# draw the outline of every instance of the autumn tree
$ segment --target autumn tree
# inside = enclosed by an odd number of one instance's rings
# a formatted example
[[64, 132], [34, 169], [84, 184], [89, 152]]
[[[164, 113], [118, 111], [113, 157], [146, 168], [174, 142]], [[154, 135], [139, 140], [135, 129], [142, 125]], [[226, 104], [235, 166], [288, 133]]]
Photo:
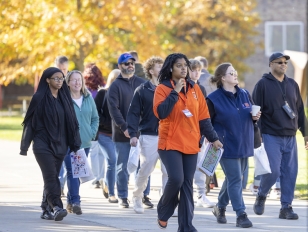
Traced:
[[82, 70], [86, 62], [96, 62], [106, 76], [121, 53], [130, 50], [137, 50], [142, 61], [153, 55], [165, 56], [172, 52], [183, 52], [189, 57], [200, 55], [206, 56], [209, 60], [212, 67], [223, 61], [231, 61], [239, 71], [247, 69], [242, 61], [254, 50], [254, 44], [248, 39], [255, 34], [254, 29], [259, 19], [252, 11], [255, 6], [253, 2], [246, 1], [214, 0], [199, 1], [195, 0], [162, 0], [158, 1], [142, 0], [114, 0], [110, 1], [90, 0], [3, 0], [0, 6], [1, 22], [0, 39], [1, 43], [0, 64], [0, 84], [8, 85], [13, 79], [17, 83], [34, 83], [34, 77], [40, 76], [43, 70], [52, 65], [56, 55], [66, 55], [71, 61], [71, 68]]

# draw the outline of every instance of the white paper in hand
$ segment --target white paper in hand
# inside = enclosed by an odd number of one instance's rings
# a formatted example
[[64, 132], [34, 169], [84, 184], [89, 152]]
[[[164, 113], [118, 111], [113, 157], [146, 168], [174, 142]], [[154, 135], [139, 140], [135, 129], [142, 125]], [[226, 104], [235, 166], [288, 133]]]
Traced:
[[198, 168], [207, 175], [209, 176], [213, 176], [217, 166], [220, 160], [223, 153], [223, 149], [221, 148], [217, 150], [214, 148], [212, 143], [208, 143], [206, 147], [205, 151], [202, 157], [198, 163]]
[[255, 149], [254, 150], [255, 171], [255, 176], [261, 175], [269, 173], [271, 173], [271, 169], [269, 163], [267, 154], [264, 147], [264, 146], [263, 142], [260, 147]]
[[127, 169], [129, 174], [133, 173], [137, 169], [139, 161], [140, 150], [139, 145], [139, 140], [136, 147], [131, 146], [129, 156], [127, 165]]

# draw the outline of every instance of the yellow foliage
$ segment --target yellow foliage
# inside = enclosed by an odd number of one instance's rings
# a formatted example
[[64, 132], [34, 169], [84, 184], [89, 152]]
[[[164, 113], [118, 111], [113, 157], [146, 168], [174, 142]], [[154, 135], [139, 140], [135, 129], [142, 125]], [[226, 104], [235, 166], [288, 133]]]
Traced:
[[110, 1], [90, 0], [3, 0], [0, 6], [1, 21], [0, 32], [0, 84], [6, 85], [15, 79], [20, 83], [34, 83], [34, 77], [53, 64], [55, 57], [59, 55], [66, 55], [72, 63], [75, 69], [83, 70], [84, 64], [88, 62], [96, 62], [106, 77], [120, 54], [126, 51], [133, 50], [138, 51], [141, 61], [145, 61], [149, 56], [156, 55], [164, 57], [173, 51], [185, 53], [189, 58], [199, 55], [207, 57], [211, 65], [216, 65], [221, 62], [229, 61], [233, 63], [238, 70], [245, 70], [245, 66], [241, 61], [254, 51], [254, 44], [250, 39], [255, 33], [254, 29], [259, 21], [258, 16], [251, 13], [256, 4], [248, 1], [212, 0], [207, 1], [187, 0], [162, 0], [158, 1], [142, 0], [114, 0]]

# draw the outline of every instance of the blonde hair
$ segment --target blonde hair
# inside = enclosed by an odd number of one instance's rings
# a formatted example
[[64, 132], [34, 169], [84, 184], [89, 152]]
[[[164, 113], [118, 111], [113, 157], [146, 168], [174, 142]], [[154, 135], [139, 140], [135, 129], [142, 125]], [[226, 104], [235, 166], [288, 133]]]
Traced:
[[154, 69], [155, 64], [163, 64], [164, 62], [162, 58], [155, 56], [150, 57], [145, 63], [144, 62], [143, 69], [145, 74], [148, 79], [151, 79], [152, 77], [151, 73], [149, 72], [153, 67]]
[[192, 70], [200, 69], [201, 70], [203, 66], [201, 62], [199, 60], [193, 59], [189, 59], [191, 66]]
[[85, 86], [85, 81], [83, 75], [80, 71], [76, 70], [73, 70], [69, 72], [65, 78], [67, 85], [69, 82], [72, 74], [76, 73], [80, 74], [82, 83], [81, 92], [84, 96], [88, 96], [86, 95], [90, 94], [86, 87]]
[[111, 71], [108, 76], [107, 81], [107, 82], [104, 88], [106, 89], [110, 87], [110, 86], [119, 75], [120, 75], [121, 71], [119, 69], [115, 69]]

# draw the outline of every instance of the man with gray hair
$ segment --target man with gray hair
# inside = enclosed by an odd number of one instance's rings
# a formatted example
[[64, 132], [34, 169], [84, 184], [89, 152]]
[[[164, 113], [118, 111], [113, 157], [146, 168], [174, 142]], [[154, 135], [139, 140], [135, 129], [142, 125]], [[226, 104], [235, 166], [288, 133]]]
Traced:
[[201, 75], [199, 81], [201, 85], [205, 87], [206, 93], [208, 95], [217, 89], [217, 87], [211, 83], [210, 84], [210, 79], [211, 75], [208, 71], [208, 62], [206, 58], [201, 56], [198, 56], [193, 59], [200, 61], [202, 63], [203, 67], [201, 71]]
[[61, 70], [65, 76], [67, 75], [68, 71], [68, 58], [65, 56], [57, 56], [55, 60], [55, 66]]

